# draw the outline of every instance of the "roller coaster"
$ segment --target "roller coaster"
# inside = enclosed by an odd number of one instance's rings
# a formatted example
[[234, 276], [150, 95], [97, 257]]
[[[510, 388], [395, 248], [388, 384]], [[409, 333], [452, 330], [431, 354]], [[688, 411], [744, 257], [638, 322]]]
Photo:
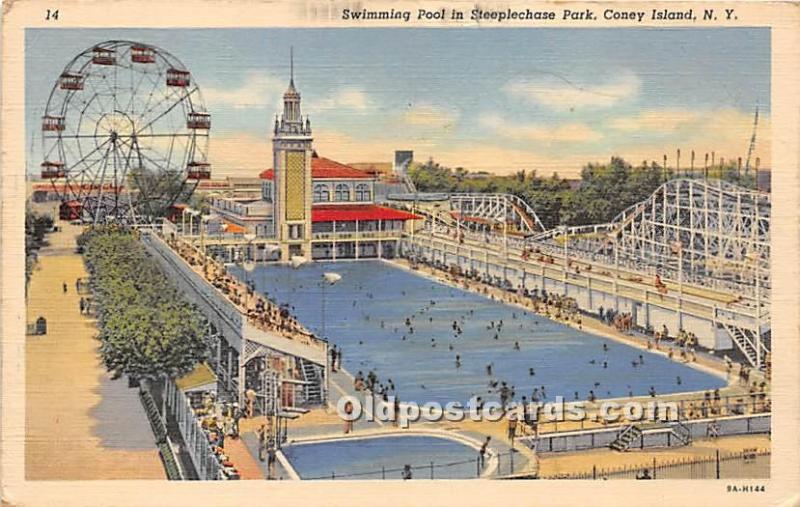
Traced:
[[[721, 351], [734, 346], [754, 367], [763, 367], [770, 353], [770, 223], [771, 203], [770, 194], [740, 187], [718, 180], [680, 178], [665, 182], [646, 199], [629, 207], [608, 223], [571, 227], [563, 226], [546, 230], [535, 211], [536, 205], [507, 194], [416, 194], [398, 200], [414, 202], [413, 210], [425, 217], [424, 223], [406, 243], [423, 247], [429, 255], [438, 253], [444, 260], [455, 253], [456, 262], [461, 264], [465, 247], [503, 251], [495, 262], [519, 269], [519, 263], [536, 265], [536, 258], [531, 253], [546, 254], [564, 272], [548, 281], [543, 273], [541, 283], [558, 282], [563, 291], [576, 290], [569, 281], [571, 266], [582, 264], [596, 274], [581, 273], [581, 277], [594, 277], [598, 272], [613, 273], [616, 280], [624, 274], [627, 280], [640, 280], [649, 287], [641, 298], [631, 296], [629, 308], [645, 307], [639, 311], [647, 314], [645, 320], [650, 326], [660, 321], [650, 317], [665, 308], [665, 304], [651, 312], [650, 305], [659, 307], [658, 296], [670, 291], [678, 301], [669, 311], [677, 314], [677, 326], [683, 327], [693, 300], [706, 309], [695, 315], [711, 325], [706, 329]], [[579, 289], [590, 293], [603, 283], [598, 278], [593, 289], [590, 281]], [[424, 244], [427, 234], [445, 243]], [[617, 282], [612, 291], [619, 302]], [[719, 338], [718, 334], [727, 335], [727, 340]]]

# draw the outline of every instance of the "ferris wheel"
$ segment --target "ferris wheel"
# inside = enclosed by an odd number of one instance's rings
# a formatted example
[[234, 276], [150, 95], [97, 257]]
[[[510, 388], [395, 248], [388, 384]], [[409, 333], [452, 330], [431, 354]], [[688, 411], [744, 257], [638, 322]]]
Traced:
[[131, 41], [107, 41], [83, 51], [64, 68], [51, 91], [42, 120], [42, 151], [41, 178], [50, 180], [61, 201], [61, 219], [77, 219], [91, 223], [148, 223], [165, 214], [176, 201], [188, 199], [200, 180], [210, 179], [211, 167], [206, 158], [211, 121], [200, 92], [190, 73], [178, 59], [158, 47]]

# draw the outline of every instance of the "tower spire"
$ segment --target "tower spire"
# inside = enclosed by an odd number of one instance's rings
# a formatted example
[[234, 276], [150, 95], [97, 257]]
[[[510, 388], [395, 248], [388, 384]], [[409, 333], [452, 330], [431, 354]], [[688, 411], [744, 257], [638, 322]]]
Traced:
[[304, 127], [304, 119], [301, 114], [300, 102], [301, 98], [300, 94], [295, 87], [294, 80], [294, 69], [293, 46], [290, 46], [290, 83], [283, 97], [284, 110], [279, 123], [279, 130], [283, 131], [287, 129], [291, 130], [295, 133], [310, 133], [310, 124], [306, 118]]

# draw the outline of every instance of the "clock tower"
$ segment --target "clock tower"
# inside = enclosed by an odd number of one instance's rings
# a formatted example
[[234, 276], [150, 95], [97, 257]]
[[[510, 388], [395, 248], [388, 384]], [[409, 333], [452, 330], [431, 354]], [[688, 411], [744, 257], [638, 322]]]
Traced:
[[309, 119], [302, 116], [300, 107], [301, 97], [295, 86], [293, 76], [293, 54], [290, 54], [290, 82], [287, 90], [283, 96], [283, 111], [281, 117], [275, 119], [273, 135], [273, 156], [274, 178], [273, 193], [275, 233], [281, 248], [281, 259], [285, 261], [297, 256], [311, 260], [311, 216], [312, 194], [312, 175], [311, 171], [312, 145], [311, 127]]

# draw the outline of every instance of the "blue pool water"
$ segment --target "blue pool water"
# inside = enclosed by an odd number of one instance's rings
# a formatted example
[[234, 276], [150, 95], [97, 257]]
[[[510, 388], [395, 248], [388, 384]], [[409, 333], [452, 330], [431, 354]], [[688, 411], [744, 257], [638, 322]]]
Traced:
[[360, 480], [383, 479], [402, 479], [402, 468], [407, 464], [412, 466], [412, 479], [431, 479], [430, 463], [433, 462], [434, 479], [458, 479], [475, 478], [478, 470], [476, 450], [464, 444], [443, 438], [423, 436], [399, 436], [331, 441], [319, 443], [295, 444], [283, 447], [282, 451], [302, 479], [347, 479]]
[[[646, 395], [652, 385], [659, 394], [710, 389], [725, 386], [722, 379], [627, 345], [586, 333], [480, 295], [450, 287], [380, 261], [307, 264], [297, 269], [286, 266], [260, 266], [246, 277], [276, 301], [294, 306], [294, 314], [317, 335], [322, 332], [322, 273], [335, 272], [342, 276], [340, 282], [325, 287], [325, 333], [329, 340], [343, 349], [343, 366], [351, 373], [375, 371], [381, 381], [393, 380], [400, 401], [466, 402], [473, 396], [480, 396], [486, 401], [499, 399], [489, 384], [490, 380], [504, 381], [514, 388], [517, 401], [524, 395], [530, 399], [534, 387], [545, 386], [546, 399], [552, 401], [558, 395], [573, 401], [576, 392], [585, 401], [590, 389], [600, 398]], [[457, 321], [464, 332], [456, 337], [452, 328], [453, 321]], [[631, 366], [642, 354], [644, 365]], [[242, 272], [232, 267], [232, 273], [243, 278]], [[455, 359], [460, 354], [461, 366], [457, 369]], [[502, 319], [504, 325], [498, 333], [496, 327]], [[492, 363], [492, 377], [485, 369]], [[412, 333], [404, 322], [411, 320]]]

